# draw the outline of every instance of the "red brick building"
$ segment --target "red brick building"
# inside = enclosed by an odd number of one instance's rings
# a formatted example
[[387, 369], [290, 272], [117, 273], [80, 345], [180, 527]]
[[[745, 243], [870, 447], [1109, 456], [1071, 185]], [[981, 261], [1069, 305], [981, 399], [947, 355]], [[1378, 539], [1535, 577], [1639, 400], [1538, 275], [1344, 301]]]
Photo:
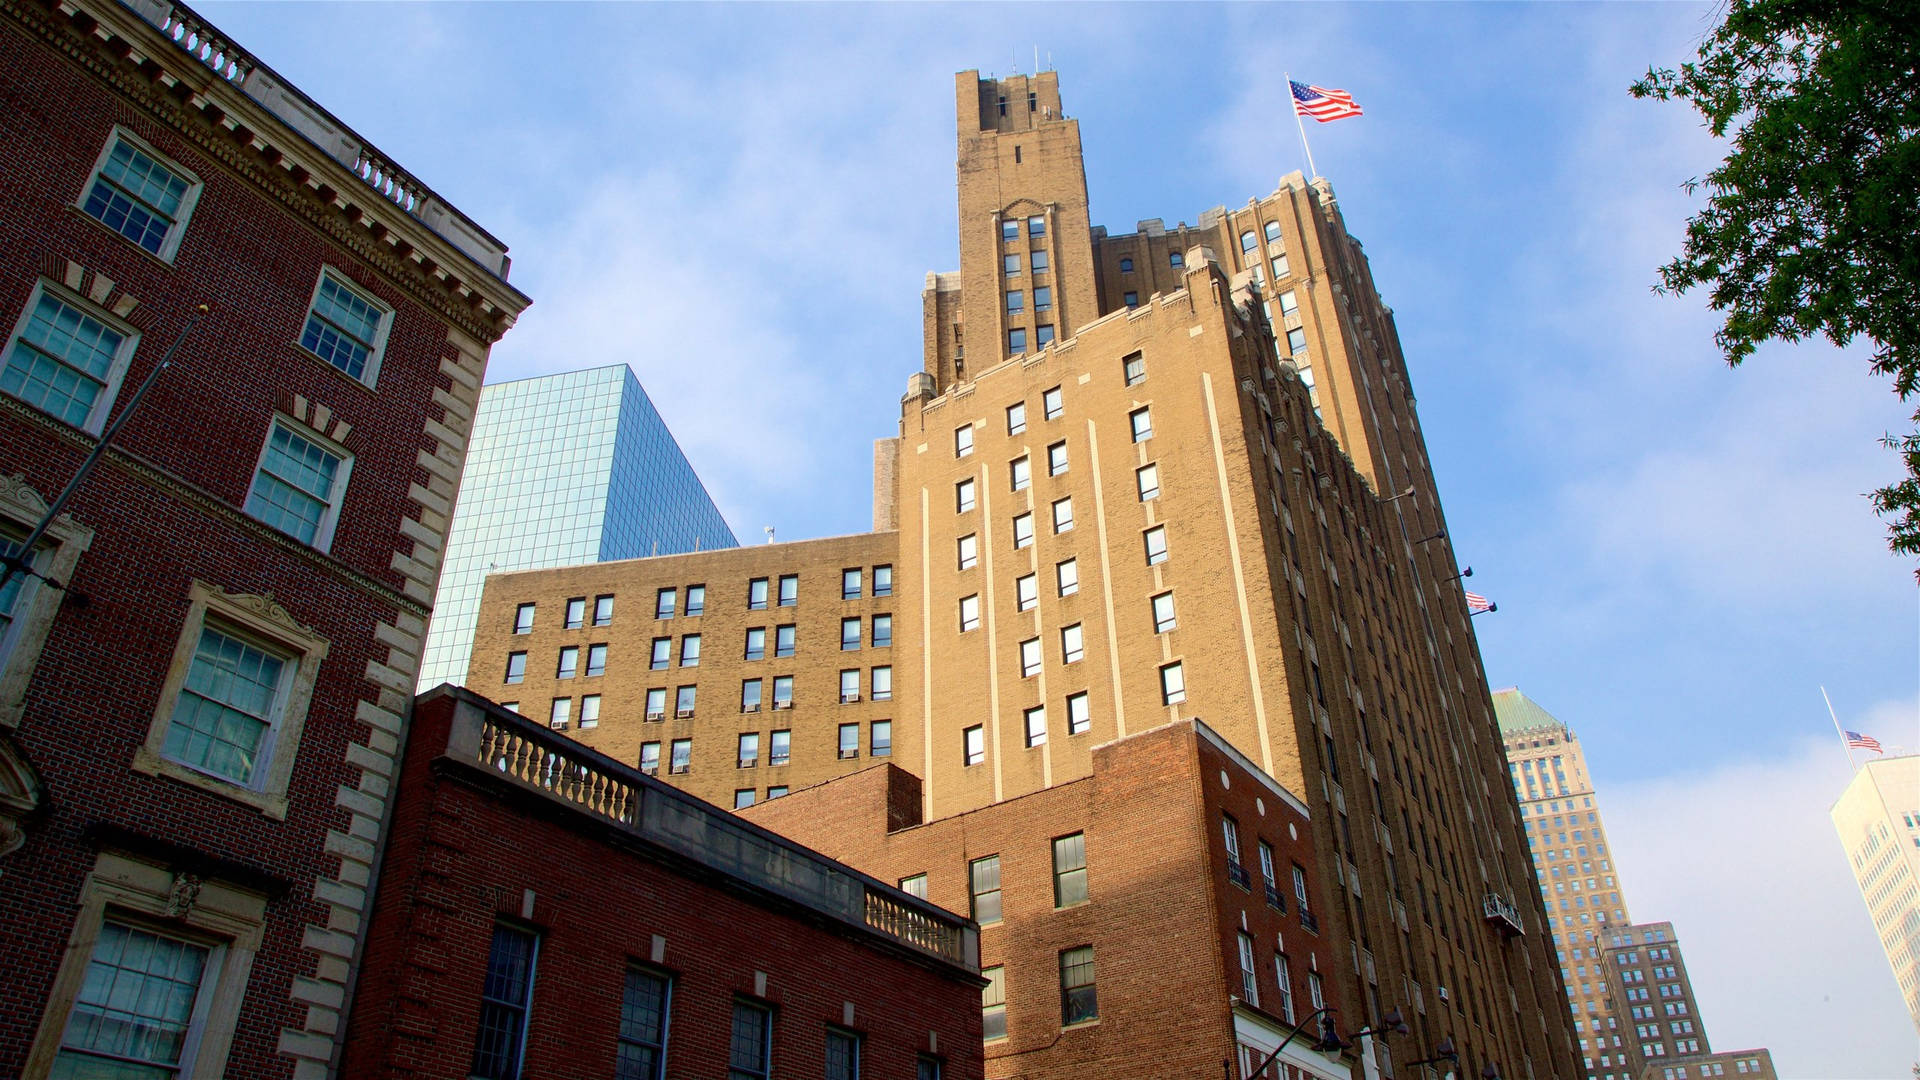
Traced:
[[[1199, 720], [1182, 720], [1095, 746], [1090, 775], [965, 813], [924, 822], [919, 779], [890, 763], [756, 805], [740, 815], [892, 880], [943, 907], [970, 912], [980, 924], [986, 1076], [1210, 1077], [1235, 1057], [1241, 1077], [1301, 1028], [1279, 1058], [1287, 1077], [1347, 1078], [1358, 1059], [1316, 1050], [1319, 1006], [1337, 1002], [1341, 966], [1315, 915], [1324, 904], [1306, 807]], [[1342, 1033], [1359, 1028], [1365, 1017], [1335, 1018]]]
[[[490, 348], [528, 301], [508, 283], [505, 247], [188, 8], [147, 0], [0, 1], [0, 332], [0, 555], [11, 560], [0, 594], [0, 976], [0, 1077], [83, 1075], [315, 1077], [327, 1074], [360, 945], [363, 909], [469, 423]], [[32, 535], [95, 450], [99, 461], [38, 540]]]
[[604, 1076], [628, 1078], [747, 1076], [906, 1077], [965, 1080], [981, 1076], [979, 941], [976, 925], [664, 784], [465, 690], [444, 686], [420, 698], [414, 713], [343, 1069], [345, 1076], [422, 1078]]

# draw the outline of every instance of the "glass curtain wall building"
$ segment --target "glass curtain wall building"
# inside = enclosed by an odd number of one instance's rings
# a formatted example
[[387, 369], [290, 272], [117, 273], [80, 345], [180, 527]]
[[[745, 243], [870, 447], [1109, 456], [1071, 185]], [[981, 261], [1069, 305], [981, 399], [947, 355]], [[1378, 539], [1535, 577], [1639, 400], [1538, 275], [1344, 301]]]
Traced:
[[491, 572], [532, 569], [738, 546], [736, 538], [629, 367], [623, 364], [485, 386], [481, 394], [418, 683], [423, 690], [444, 682], [464, 684], [484, 579]]

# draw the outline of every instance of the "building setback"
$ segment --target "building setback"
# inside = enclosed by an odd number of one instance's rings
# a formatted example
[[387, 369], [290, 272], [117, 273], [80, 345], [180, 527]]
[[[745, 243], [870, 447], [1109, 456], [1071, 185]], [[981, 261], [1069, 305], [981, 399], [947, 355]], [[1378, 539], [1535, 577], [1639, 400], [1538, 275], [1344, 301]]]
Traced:
[[[1450, 1034], [1472, 1070], [1493, 1062], [1511, 1078], [1581, 1074], [1486, 687], [1392, 321], [1326, 183], [1289, 175], [1270, 196], [1203, 213], [1197, 226], [1113, 235], [1089, 223], [1077, 122], [1063, 115], [1054, 73], [992, 81], [964, 71], [956, 81], [961, 269], [927, 278], [923, 370], [910, 377], [897, 433], [876, 446], [874, 533], [857, 537], [493, 577], [483, 598], [469, 685], [538, 717], [593, 690], [568, 641], [509, 640], [524, 604], [540, 612], [611, 589], [616, 613], [605, 635], [603, 675], [662, 696], [604, 695], [591, 743], [666, 759], [665, 778], [706, 794], [800, 788], [865, 767], [882, 720], [888, 758], [920, 779], [921, 814], [928, 822], [994, 805], [1091, 775], [1094, 746], [1195, 716], [1308, 806], [1314, 865], [1331, 893], [1318, 917], [1338, 970], [1330, 991], [1349, 1030], [1401, 1006], [1422, 1046]], [[768, 772], [776, 731], [787, 732], [786, 773]], [[673, 619], [650, 618], [664, 589], [676, 595]], [[688, 619], [684, 596], [701, 585], [702, 615]], [[988, 1075], [1010, 1075], [1020, 1064], [988, 1057]], [[792, 706], [768, 715], [781, 678]], [[778, 654], [780, 626], [792, 626], [793, 655]], [[874, 669], [885, 668], [887, 698], [874, 702]], [[697, 665], [684, 652], [686, 635], [698, 634]]]
[[397, 787], [395, 810], [341, 1075], [456, 1080], [529, 1076], [887, 1076], [971, 1080], [981, 1076], [978, 926], [713, 807], [459, 689], [444, 687], [419, 698]]
[[1908, 755], [1866, 761], [1829, 812], [1916, 1030], [1920, 1028], [1920, 756]]
[[1671, 922], [1611, 927], [1604, 936], [1603, 966], [1617, 1012], [1632, 1028], [1628, 1043], [1629, 1075], [1642, 1080], [1695, 1080], [1730, 1075], [1776, 1080], [1769, 1050], [1713, 1051]]
[[737, 541], [629, 367], [622, 364], [488, 385], [482, 389], [439, 583], [439, 591], [417, 682], [420, 689], [465, 681], [482, 587], [488, 573], [733, 547]]
[[[0, 175], [7, 192], [0, 249], [0, 553], [27, 565], [0, 586], [0, 968], [0, 1076], [324, 1077], [362, 939], [362, 914], [469, 424], [491, 346], [529, 301], [505, 281], [509, 263], [501, 243], [191, 10], [178, 4], [81, 0], [52, 4], [0, 1]], [[30, 536], [93, 452], [99, 459], [40, 541]]]

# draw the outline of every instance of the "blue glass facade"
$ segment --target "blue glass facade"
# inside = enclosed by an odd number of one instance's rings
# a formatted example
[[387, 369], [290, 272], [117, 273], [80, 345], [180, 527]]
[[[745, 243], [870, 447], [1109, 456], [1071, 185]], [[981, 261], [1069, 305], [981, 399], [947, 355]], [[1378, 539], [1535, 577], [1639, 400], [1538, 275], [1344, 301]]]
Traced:
[[482, 391], [418, 682], [423, 690], [444, 682], [463, 684], [485, 577], [490, 572], [531, 569], [737, 546], [737, 540], [630, 369], [625, 364], [485, 386]]

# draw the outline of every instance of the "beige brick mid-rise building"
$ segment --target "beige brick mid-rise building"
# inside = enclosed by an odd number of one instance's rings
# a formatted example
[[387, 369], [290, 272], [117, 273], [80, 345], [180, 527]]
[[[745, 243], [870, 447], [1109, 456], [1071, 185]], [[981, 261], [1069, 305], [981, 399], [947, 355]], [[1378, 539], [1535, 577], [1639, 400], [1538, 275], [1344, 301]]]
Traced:
[[1713, 1051], [1674, 928], [1669, 921], [1610, 927], [1603, 936], [1602, 964], [1615, 1009], [1629, 1029], [1626, 1039], [1628, 1075], [1641, 1080], [1705, 1080], [1728, 1075], [1776, 1080], [1769, 1050]]
[[1920, 1029], [1920, 754], [1866, 761], [1831, 810], [1831, 816], [1915, 1027]]
[[[1196, 717], [1310, 809], [1306, 833], [1329, 898], [1316, 922], [1329, 947], [1328, 994], [1347, 1032], [1402, 1008], [1412, 1033], [1387, 1039], [1392, 1058], [1425, 1058], [1449, 1034], [1473, 1072], [1492, 1062], [1511, 1079], [1581, 1074], [1540, 902], [1393, 322], [1327, 183], [1289, 174], [1271, 194], [1170, 230], [1155, 220], [1119, 236], [1091, 224], [1077, 122], [1063, 115], [1054, 73], [989, 81], [970, 71], [958, 76], [960, 270], [927, 278], [923, 369], [910, 378], [896, 434], [877, 444], [873, 534], [493, 577], [483, 600], [469, 684], [711, 799], [742, 805], [861, 770], [882, 755], [920, 780], [918, 818], [932, 823], [1092, 776], [1097, 746]], [[988, 1050], [988, 1076], [1009, 1076], [1024, 1066]]]

